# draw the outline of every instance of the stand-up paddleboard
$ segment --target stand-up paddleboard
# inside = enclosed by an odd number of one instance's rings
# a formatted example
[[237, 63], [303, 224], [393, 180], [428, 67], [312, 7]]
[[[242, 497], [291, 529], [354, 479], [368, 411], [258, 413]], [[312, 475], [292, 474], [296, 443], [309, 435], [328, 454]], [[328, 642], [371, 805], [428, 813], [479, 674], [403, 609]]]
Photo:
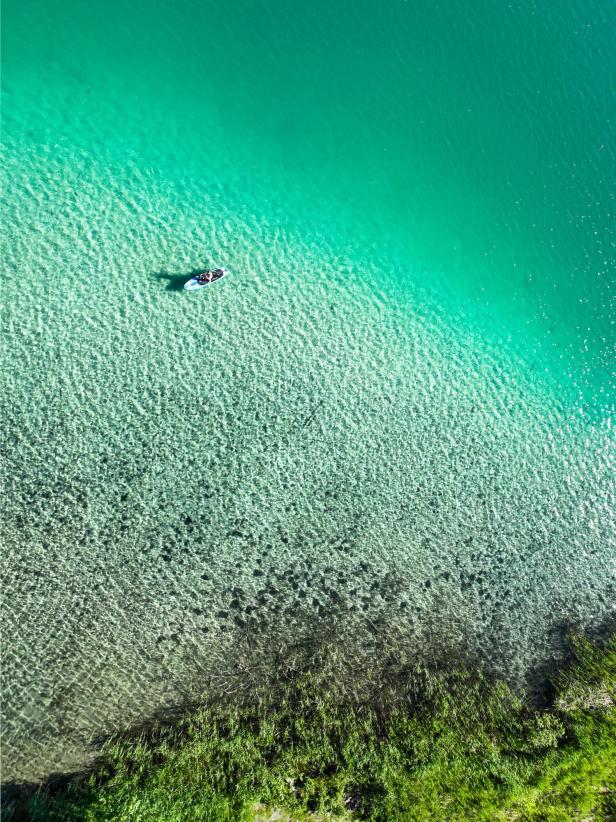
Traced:
[[206, 287], [218, 281], [228, 273], [228, 269], [224, 268], [219, 268], [212, 270], [205, 270], [196, 274], [188, 281], [184, 285], [184, 289], [189, 291], [196, 290]]

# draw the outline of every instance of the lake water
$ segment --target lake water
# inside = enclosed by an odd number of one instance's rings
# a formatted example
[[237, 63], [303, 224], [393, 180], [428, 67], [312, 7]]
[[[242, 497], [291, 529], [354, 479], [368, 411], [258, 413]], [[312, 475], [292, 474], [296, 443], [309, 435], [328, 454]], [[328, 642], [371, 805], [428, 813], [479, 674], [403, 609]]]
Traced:
[[[590, 0], [434, 3], [421, 0], [292, 3], [257, 2], [5, 0], [3, 26], [3, 139], [4, 159], [1, 395], [5, 778], [27, 779], [82, 763], [87, 739], [182, 700], [228, 660], [239, 634], [258, 647], [337, 627], [342, 645], [370, 624], [396, 628], [421, 647], [447, 652], [464, 647], [516, 682], [558, 655], [566, 627], [590, 628], [613, 614], [615, 537], [614, 368], [615, 355], [614, 83], [616, 33], [614, 4]], [[188, 295], [180, 287], [192, 269], [228, 265], [231, 275], [211, 288]]]

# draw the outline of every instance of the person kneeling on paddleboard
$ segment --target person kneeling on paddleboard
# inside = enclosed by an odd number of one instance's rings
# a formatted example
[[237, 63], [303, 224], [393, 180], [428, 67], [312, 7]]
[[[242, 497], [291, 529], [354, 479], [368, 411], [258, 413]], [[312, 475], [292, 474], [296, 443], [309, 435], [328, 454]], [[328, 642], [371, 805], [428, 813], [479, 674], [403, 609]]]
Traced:
[[225, 269], [218, 268], [214, 270], [208, 270], [201, 273], [196, 277], [197, 281], [201, 284], [208, 284], [221, 277], [225, 273]]
[[200, 272], [195, 272], [191, 277], [184, 285], [184, 289], [189, 291], [198, 290], [206, 287], [217, 281], [226, 275], [228, 272], [226, 268], [219, 268], [211, 270], [204, 270]]

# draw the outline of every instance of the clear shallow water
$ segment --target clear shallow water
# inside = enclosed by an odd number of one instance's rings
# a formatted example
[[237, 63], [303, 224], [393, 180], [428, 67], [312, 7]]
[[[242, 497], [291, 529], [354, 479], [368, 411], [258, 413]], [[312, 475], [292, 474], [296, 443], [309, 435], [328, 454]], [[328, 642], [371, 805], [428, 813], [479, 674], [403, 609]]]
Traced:
[[[613, 91], [613, 18], [605, 4], [566, 3], [556, 16], [522, 2], [497, 11], [490, 3], [447, 11], [418, 4], [317, 4], [299, 14], [284, 5], [132, 4], [5, 3], [3, 140], [5, 158], [2, 400], [5, 570], [5, 774], [24, 778], [80, 761], [85, 738], [182, 698], [225, 662], [238, 630], [264, 642], [271, 634], [296, 636], [338, 611], [343, 632], [378, 618], [437, 648], [467, 644], [515, 679], [556, 652], [560, 623], [588, 625], [609, 615], [614, 600], [613, 365], [614, 344]], [[209, 291], [184, 296], [172, 277], [206, 264], [229, 264], [233, 275]]]

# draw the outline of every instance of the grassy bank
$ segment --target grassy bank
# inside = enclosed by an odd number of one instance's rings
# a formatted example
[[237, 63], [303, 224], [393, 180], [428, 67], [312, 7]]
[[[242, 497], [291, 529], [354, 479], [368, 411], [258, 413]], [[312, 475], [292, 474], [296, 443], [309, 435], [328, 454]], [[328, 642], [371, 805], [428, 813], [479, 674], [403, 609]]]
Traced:
[[208, 706], [170, 728], [154, 729], [136, 739], [116, 743], [99, 773], [78, 779], [63, 793], [53, 796], [42, 792], [29, 800], [31, 818], [38, 820], [227, 820], [306, 819], [437, 820], [602, 820], [616, 818], [616, 637], [602, 650], [581, 639], [576, 641], [574, 663], [559, 674], [548, 709], [530, 709], [505, 686], [463, 673], [445, 676], [425, 673], [406, 699], [387, 709], [369, 704], [342, 704], [330, 682], [314, 673], [291, 676], [274, 703], [245, 708]]

